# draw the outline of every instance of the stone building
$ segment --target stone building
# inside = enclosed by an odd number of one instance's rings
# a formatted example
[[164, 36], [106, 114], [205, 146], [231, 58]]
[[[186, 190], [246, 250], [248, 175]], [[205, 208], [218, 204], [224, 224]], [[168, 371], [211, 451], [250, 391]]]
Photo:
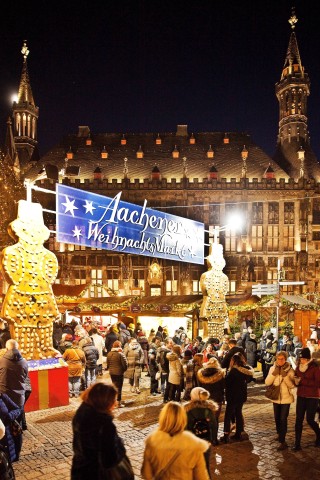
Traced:
[[[112, 198], [121, 190], [123, 200], [140, 205], [147, 199], [149, 207], [203, 222], [206, 230], [206, 245], [212, 240], [214, 228], [226, 225], [230, 214], [237, 211], [244, 217], [244, 225], [239, 232], [228, 229], [219, 233], [219, 242], [223, 244], [230, 293], [250, 291], [253, 282], [270, 283], [278, 281], [280, 264], [282, 277], [289, 281], [302, 280], [305, 286], [284, 286], [283, 291], [288, 293], [319, 290], [320, 248], [320, 166], [311, 148], [308, 130], [307, 103], [311, 84], [301, 61], [294, 27], [296, 18], [293, 14], [290, 20], [292, 29], [283, 69], [276, 87], [276, 95], [279, 102], [279, 131], [276, 151], [273, 158], [269, 157], [248, 134], [239, 132], [193, 132], [188, 125], [177, 125], [174, 132], [134, 133], [98, 133], [91, 131], [90, 126], [79, 126], [78, 132], [67, 135], [38, 161], [37, 154], [37, 136], [38, 108], [34, 103], [27, 68], [27, 45], [23, 47], [23, 66], [18, 99], [13, 105], [12, 125], [8, 123], [8, 130], [13, 129], [11, 150], [19, 153], [21, 174], [35, 181], [42, 166], [55, 165], [59, 172], [59, 182]], [[57, 243], [53, 233], [48, 246], [57, 254], [60, 267], [58, 282], [62, 285], [88, 285], [88, 295], [96, 298], [121, 293], [125, 295], [184, 295], [199, 294], [199, 279], [206, 266], [164, 261], [136, 255], [117, 254], [107, 251]], [[55, 197], [42, 192], [33, 192], [33, 200], [39, 201], [48, 210], [55, 211]], [[54, 190], [54, 180], [43, 179], [36, 182], [44, 189]], [[55, 231], [55, 215], [46, 212], [47, 225]], [[150, 276], [150, 268], [157, 269], [158, 275]]]

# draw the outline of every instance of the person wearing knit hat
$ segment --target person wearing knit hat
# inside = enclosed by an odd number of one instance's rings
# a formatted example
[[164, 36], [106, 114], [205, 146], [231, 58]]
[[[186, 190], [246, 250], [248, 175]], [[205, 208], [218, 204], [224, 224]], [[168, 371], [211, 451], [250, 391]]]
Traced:
[[[216, 416], [216, 413], [219, 407], [214, 401], [209, 400], [210, 394], [207, 390], [201, 387], [196, 387], [191, 390], [191, 401], [187, 403], [184, 407], [187, 414], [187, 423], [186, 430], [192, 431], [195, 435], [208, 441], [214, 445], [218, 445], [218, 424]], [[210, 447], [204, 454], [208, 471], [210, 472], [209, 464], [210, 456]]]
[[301, 440], [303, 427], [303, 423], [305, 415], [308, 424], [316, 434], [315, 446], [320, 448], [320, 428], [318, 424], [315, 420], [316, 413], [318, 408], [320, 395], [320, 369], [314, 359], [311, 358], [311, 353], [309, 348], [303, 348], [301, 351], [297, 366], [295, 370], [295, 379], [297, 386], [296, 416], [295, 429], [295, 443], [292, 450], [296, 452], [301, 450]]

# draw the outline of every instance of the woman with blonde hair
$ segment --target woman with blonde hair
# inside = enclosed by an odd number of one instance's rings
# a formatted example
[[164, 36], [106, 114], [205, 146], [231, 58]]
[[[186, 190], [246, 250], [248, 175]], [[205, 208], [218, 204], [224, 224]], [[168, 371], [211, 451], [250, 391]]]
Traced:
[[193, 433], [185, 430], [187, 423], [187, 416], [183, 407], [178, 402], [169, 402], [163, 408], [160, 413], [159, 420], [159, 427], [146, 438], [145, 445], [144, 458], [141, 473], [142, 477], [146, 480], [184, 480], [210, 480], [205, 461], [204, 454], [208, 449], [210, 445], [207, 441], [196, 437]]
[[274, 364], [270, 369], [265, 381], [266, 386], [273, 385], [279, 387], [278, 398], [272, 400], [273, 403], [274, 417], [277, 433], [277, 439], [279, 442], [278, 451], [285, 450], [288, 446], [285, 440], [287, 429], [287, 421], [291, 403], [293, 403], [295, 399], [293, 394], [295, 386], [294, 379], [294, 372], [291, 366], [288, 362], [288, 352], [280, 350], [276, 354], [276, 360]]
[[78, 409], [72, 421], [73, 435], [73, 456], [71, 472], [71, 480], [86, 480], [90, 479], [109, 480], [116, 478], [120, 478], [123, 480], [134, 480], [134, 474], [124, 446], [122, 440], [118, 435], [116, 427], [113, 422], [113, 411], [117, 404], [117, 390], [115, 386], [103, 382], [99, 382], [92, 385], [85, 391], [81, 395], [82, 403]]

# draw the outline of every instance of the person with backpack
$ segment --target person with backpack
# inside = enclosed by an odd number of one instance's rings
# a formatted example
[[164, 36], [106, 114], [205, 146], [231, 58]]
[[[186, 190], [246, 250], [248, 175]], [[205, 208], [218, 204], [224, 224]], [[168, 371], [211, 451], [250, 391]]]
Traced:
[[[208, 391], [201, 387], [196, 387], [191, 390], [191, 401], [187, 403], [184, 407], [187, 414], [187, 423], [186, 430], [188, 430], [198, 437], [206, 440], [214, 445], [218, 445], [218, 425], [216, 417], [216, 412], [218, 408], [217, 404], [209, 399], [210, 395]], [[209, 464], [210, 456], [210, 448], [204, 453], [208, 472], [210, 472]]]
[[119, 323], [121, 324], [118, 324], [119, 328], [119, 340], [121, 343], [123, 348], [127, 342], [128, 342], [131, 337], [130, 333], [126, 327], [127, 326], [123, 323]]
[[84, 373], [85, 377], [85, 387], [87, 388], [96, 381], [96, 374], [97, 362], [99, 358], [99, 353], [98, 349], [94, 346], [92, 338], [89, 336], [85, 338], [85, 342], [82, 349], [85, 355], [85, 360], [86, 360]]

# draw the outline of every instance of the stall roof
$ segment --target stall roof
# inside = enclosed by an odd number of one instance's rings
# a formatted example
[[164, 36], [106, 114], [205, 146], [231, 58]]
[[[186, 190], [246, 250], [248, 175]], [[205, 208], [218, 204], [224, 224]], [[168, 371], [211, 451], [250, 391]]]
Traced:
[[282, 295], [281, 298], [293, 304], [296, 304], [306, 306], [310, 306], [310, 307], [315, 305], [314, 303], [300, 296], [296, 295]]
[[186, 304], [197, 303], [203, 300], [203, 295], [173, 295], [171, 296], [161, 295], [159, 296], [147, 296], [137, 299], [134, 303], [142, 305], [150, 304], [159, 305], [164, 304], [162, 305]]

